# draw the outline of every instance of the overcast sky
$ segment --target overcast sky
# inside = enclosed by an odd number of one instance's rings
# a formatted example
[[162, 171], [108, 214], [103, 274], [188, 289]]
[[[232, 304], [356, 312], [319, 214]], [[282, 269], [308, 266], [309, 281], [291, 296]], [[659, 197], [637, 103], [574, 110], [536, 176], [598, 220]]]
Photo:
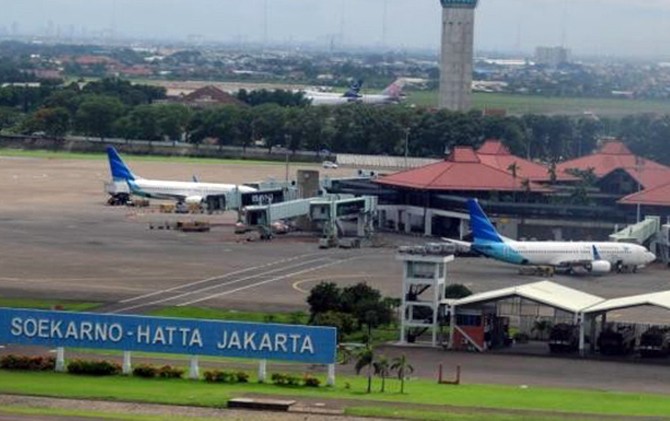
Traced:
[[[346, 44], [373, 46], [383, 44], [393, 48], [415, 47], [438, 49], [441, 7], [438, 0], [0, 0], [0, 27], [10, 31], [14, 28], [20, 33], [46, 33], [50, 20], [53, 34], [59, 26], [63, 35], [73, 29], [78, 35], [84, 27], [89, 33], [114, 26], [117, 33], [129, 36], [186, 40], [189, 35], [199, 35], [209, 41], [233, 41], [262, 42], [265, 36], [265, 10], [267, 10], [267, 38], [271, 41], [313, 42], [325, 45], [342, 35]], [[479, 50], [532, 51], [538, 45], [565, 45], [578, 54], [670, 57], [670, 0], [481, 0], [476, 15], [475, 48]]]

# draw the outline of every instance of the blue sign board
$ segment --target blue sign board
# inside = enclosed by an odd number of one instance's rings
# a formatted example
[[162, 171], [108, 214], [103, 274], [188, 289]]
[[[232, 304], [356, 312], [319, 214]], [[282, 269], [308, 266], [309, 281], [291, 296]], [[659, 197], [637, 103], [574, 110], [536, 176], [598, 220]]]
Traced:
[[138, 316], [0, 308], [0, 343], [58, 347], [94, 348], [196, 355], [295, 361], [322, 364], [334, 364], [336, 357], [336, 328], [322, 327], [169, 318]]

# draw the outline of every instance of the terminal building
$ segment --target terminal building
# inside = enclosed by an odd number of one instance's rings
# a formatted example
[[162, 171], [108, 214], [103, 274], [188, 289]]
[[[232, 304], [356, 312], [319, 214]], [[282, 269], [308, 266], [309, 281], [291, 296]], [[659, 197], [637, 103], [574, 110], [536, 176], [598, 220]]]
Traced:
[[[670, 215], [670, 167], [636, 156], [618, 139], [605, 139], [592, 154], [550, 166], [513, 155], [500, 140], [487, 140], [477, 149], [467, 146], [455, 147], [444, 159], [394, 172], [378, 169], [371, 180], [332, 181], [330, 189], [335, 192], [378, 196], [378, 226], [382, 229], [429, 236], [463, 238], [468, 234], [467, 198], [477, 197], [502, 234], [515, 239], [560, 240], [582, 239], [607, 240], [614, 233], [632, 224], [641, 223], [650, 215], [656, 216], [656, 222], [647, 224], [657, 229]], [[630, 236], [618, 236], [614, 241], [632, 241], [647, 244], [654, 231], [648, 227], [636, 227]], [[589, 179], [584, 181], [585, 172]]]

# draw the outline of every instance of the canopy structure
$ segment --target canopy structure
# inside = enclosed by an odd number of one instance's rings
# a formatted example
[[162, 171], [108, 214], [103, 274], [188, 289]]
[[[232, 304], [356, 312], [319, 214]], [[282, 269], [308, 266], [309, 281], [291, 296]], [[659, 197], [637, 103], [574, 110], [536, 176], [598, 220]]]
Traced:
[[581, 313], [588, 314], [602, 313], [615, 310], [619, 310], [633, 307], [644, 306], [653, 306], [670, 310], [670, 291], [665, 291], [661, 292], [651, 293], [607, 300], [598, 304], [584, 308]]
[[476, 294], [455, 301], [450, 303], [445, 302], [443, 303], [454, 307], [458, 307], [466, 305], [496, 301], [514, 297], [519, 297], [575, 314], [580, 312], [584, 309], [606, 301], [605, 299], [600, 297], [583, 292], [549, 281], [541, 281], [539, 282], [517, 286]]

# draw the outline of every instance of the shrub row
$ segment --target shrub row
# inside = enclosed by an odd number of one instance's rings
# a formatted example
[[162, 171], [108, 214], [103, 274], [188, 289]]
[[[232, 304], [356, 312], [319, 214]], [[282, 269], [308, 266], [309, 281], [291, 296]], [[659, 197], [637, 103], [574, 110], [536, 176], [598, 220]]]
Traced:
[[[23, 356], [10, 354], [0, 358], [0, 369], [40, 371], [54, 370], [56, 361], [54, 357], [32, 356]], [[70, 374], [102, 376], [121, 374], [122, 368], [119, 364], [104, 360], [89, 360], [77, 359], [68, 363], [67, 370]], [[168, 365], [158, 367], [147, 364], [140, 364], [133, 369], [133, 376], [148, 378], [181, 378], [186, 370]], [[273, 373], [270, 378], [273, 384], [283, 386], [294, 386], [319, 387], [321, 382], [318, 378], [308, 375], [301, 377], [293, 374]], [[249, 383], [249, 374], [242, 371], [232, 372], [234, 371], [209, 370], [204, 372], [204, 381], [216, 383]]]
[[87, 360], [77, 359], [70, 362], [67, 366], [67, 371], [72, 374], [102, 376], [119, 374], [122, 370], [119, 364], [103, 360]]
[[4, 356], [0, 360], [0, 368], [12, 370], [20, 370], [41, 371], [54, 370], [56, 361], [54, 357], [34, 356], [25, 356], [9, 354]]
[[215, 370], [211, 370], [209, 371], [205, 371], [204, 374], [205, 381], [209, 382], [230, 383], [247, 383], [249, 379], [249, 375], [244, 372], [235, 372]]
[[319, 379], [310, 375], [306, 375], [302, 377], [290, 374], [278, 373], [273, 373], [271, 376], [271, 380], [275, 385], [284, 386], [298, 386], [303, 385], [309, 387], [319, 387], [320, 383]]
[[177, 367], [173, 367], [169, 365], [158, 367], [146, 364], [142, 364], [137, 366], [133, 370], [133, 375], [140, 377], [149, 378], [155, 378], [155, 377], [172, 379], [173, 378], [181, 378], [183, 375], [185, 370]]

